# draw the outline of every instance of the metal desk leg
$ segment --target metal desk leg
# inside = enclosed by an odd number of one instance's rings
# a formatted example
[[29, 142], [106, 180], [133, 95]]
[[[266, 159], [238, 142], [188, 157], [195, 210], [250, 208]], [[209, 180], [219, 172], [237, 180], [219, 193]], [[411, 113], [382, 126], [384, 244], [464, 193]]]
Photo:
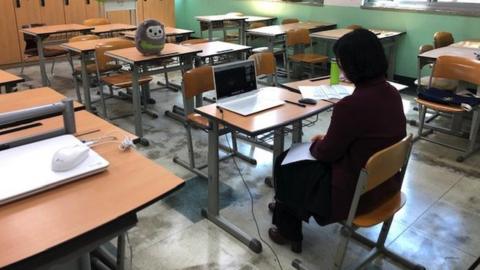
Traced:
[[293, 123], [292, 143], [293, 144], [297, 143], [301, 143], [302, 141], [302, 122], [300, 121], [298, 121]]
[[49, 86], [50, 84], [49, 80], [47, 76], [45, 64], [45, 59], [43, 47], [43, 38], [40, 36], [36, 36], [37, 44], [37, 48], [39, 60], [40, 69], [42, 81], [42, 85], [45, 86]]
[[280, 127], [274, 131], [273, 146], [273, 153], [272, 172], [272, 176], [269, 176], [265, 178], [265, 184], [270, 187], [274, 187], [274, 180], [273, 175], [274, 165], [276, 160], [278, 156], [282, 154], [284, 150], [284, 135], [285, 131], [284, 127]]
[[87, 57], [86, 53], [82, 52], [81, 55], [81, 70], [82, 82], [82, 86], [84, 93], [84, 97], [86, 110], [91, 111], [92, 111], [91, 95], [90, 90], [90, 85], [89, 76], [87, 72], [87, 65], [86, 63]]
[[219, 209], [219, 132], [218, 121], [210, 121], [210, 128], [208, 132], [208, 206], [207, 210], [202, 209], [202, 215], [213, 223], [215, 224], [249, 247], [253, 251], [259, 254], [262, 250], [262, 245], [257, 239], [253, 238], [228, 221], [224, 218], [220, 216]]
[[213, 40], [213, 23], [211, 22], [209, 22], [208, 29], [208, 40], [211, 41]]
[[139, 82], [139, 67], [134, 64], [132, 69], [132, 98], [135, 127], [135, 133], [139, 138], [139, 143], [145, 146], [150, 145], [147, 139], [143, 137], [142, 115], [141, 98]]
[[389, 80], [393, 80], [394, 76], [396, 61], [396, 56], [397, 42], [394, 41], [396, 40], [390, 40], [392, 41], [388, 41], [387, 40], [388, 44], [383, 45], [389, 48], [388, 51], [388, 65], [387, 77]]
[[125, 268], [125, 256], [126, 238], [125, 233], [122, 233], [118, 236], [117, 241], [117, 255], [116, 270], [124, 270]]
[[240, 44], [242, 45], [246, 45], [246, 22], [245, 20], [241, 20], [240, 23]]
[[87, 253], [83, 255], [79, 258], [78, 264], [79, 262], [79, 268], [82, 270], [91, 270], [91, 260], [90, 255], [91, 254]]

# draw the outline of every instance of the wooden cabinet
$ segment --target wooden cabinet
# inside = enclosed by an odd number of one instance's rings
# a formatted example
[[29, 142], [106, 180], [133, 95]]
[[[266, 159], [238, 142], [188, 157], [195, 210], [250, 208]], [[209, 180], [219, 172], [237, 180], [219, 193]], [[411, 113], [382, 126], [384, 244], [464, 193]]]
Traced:
[[16, 20], [15, 16], [14, 1], [6, 0], [0, 1], [0, 10], [2, 10], [2, 14], [0, 17], [0, 33], [2, 33], [2, 37], [0, 40], [0, 46], [2, 50], [0, 54], [0, 64], [8, 64], [13, 63], [20, 62], [21, 58], [20, 51], [20, 46], [18, 40], [17, 25], [16, 27], [15, 20]]
[[48, 25], [63, 24], [65, 24], [64, 7], [62, 1], [56, 0], [40, 0], [40, 10], [41, 22]]
[[137, 2], [143, 6], [139, 9], [137, 4], [137, 17], [139, 20], [139, 22], [148, 19], [155, 19], [160, 21], [167, 26], [175, 27], [175, 4], [174, 0], [140, 0]]
[[85, 19], [87, 18], [86, 9], [86, 0], [56, 0], [63, 2], [65, 11], [64, 13], [65, 15], [65, 19], [66, 23], [73, 23], [82, 24]]
[[86, 18], [86, 19], [91, 18], [93, 18], [102, 17], [100, 13], [100, 4], [96, 1], [98, 0], [85, 0]]

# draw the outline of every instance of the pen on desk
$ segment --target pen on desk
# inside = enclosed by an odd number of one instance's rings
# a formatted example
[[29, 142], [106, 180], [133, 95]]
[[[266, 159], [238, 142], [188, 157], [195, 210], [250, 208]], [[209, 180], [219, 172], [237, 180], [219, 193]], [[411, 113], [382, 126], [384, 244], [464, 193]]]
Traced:
[[218, 53], [222, 53], [226, 52], [233, 51], [233, 49], [225, 49], [227, 50], [222, 50], [216, 52]]
[[323, 80], [328, 79], [331, 77], [328, 75], [326, 76], [319, 77], [311, 79], [310, 80], [311, 82]]
[[293, 102], [288, 100], [284, 100], [285, 102], [290, 104], [295, 105], [302, 107], [306, 107], [306, 105], [304, 104]]

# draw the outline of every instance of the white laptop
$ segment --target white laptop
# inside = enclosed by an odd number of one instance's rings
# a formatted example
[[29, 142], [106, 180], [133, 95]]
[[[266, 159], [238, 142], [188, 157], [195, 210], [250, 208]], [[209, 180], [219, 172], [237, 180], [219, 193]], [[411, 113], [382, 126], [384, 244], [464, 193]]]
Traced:
[[76, 167], [68, 171], [62, 172], [54, 172], [52, 169], [52, 158], [55, 152], [62, 148], [82, 144], [82, 142], [72, 135], [65, 135], [1, 151], [0, 152], [0, 205], [64, 184], [103, 171], [108, 167], [109, 163], [90, 148], [88, 158]]
[[215, 66], [213, 67], [215, 88], [217, 97], [217, 105], [222, 108], [244, 116], [252, 114], [278, 106], [282, 105], [286, 102], [270, 96], [260, 89], [257, 89], [255, 65], [253, 60], [248, 60], [246, 61], [241, 61]]

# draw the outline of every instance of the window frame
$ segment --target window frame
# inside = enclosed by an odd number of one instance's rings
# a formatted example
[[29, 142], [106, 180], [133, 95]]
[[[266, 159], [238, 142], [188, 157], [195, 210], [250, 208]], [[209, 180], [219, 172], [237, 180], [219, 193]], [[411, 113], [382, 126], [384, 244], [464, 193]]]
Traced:
[[479, 3], [455, 2], [439, 2], [435, 0], [417, 1], [415, 0], [362, 0], [361, 8], [370, 9], [396, 10], [411, 11], [420, 12], [435, 13], [466, 16], [479, 17], [480, 15], [480, 0]]

